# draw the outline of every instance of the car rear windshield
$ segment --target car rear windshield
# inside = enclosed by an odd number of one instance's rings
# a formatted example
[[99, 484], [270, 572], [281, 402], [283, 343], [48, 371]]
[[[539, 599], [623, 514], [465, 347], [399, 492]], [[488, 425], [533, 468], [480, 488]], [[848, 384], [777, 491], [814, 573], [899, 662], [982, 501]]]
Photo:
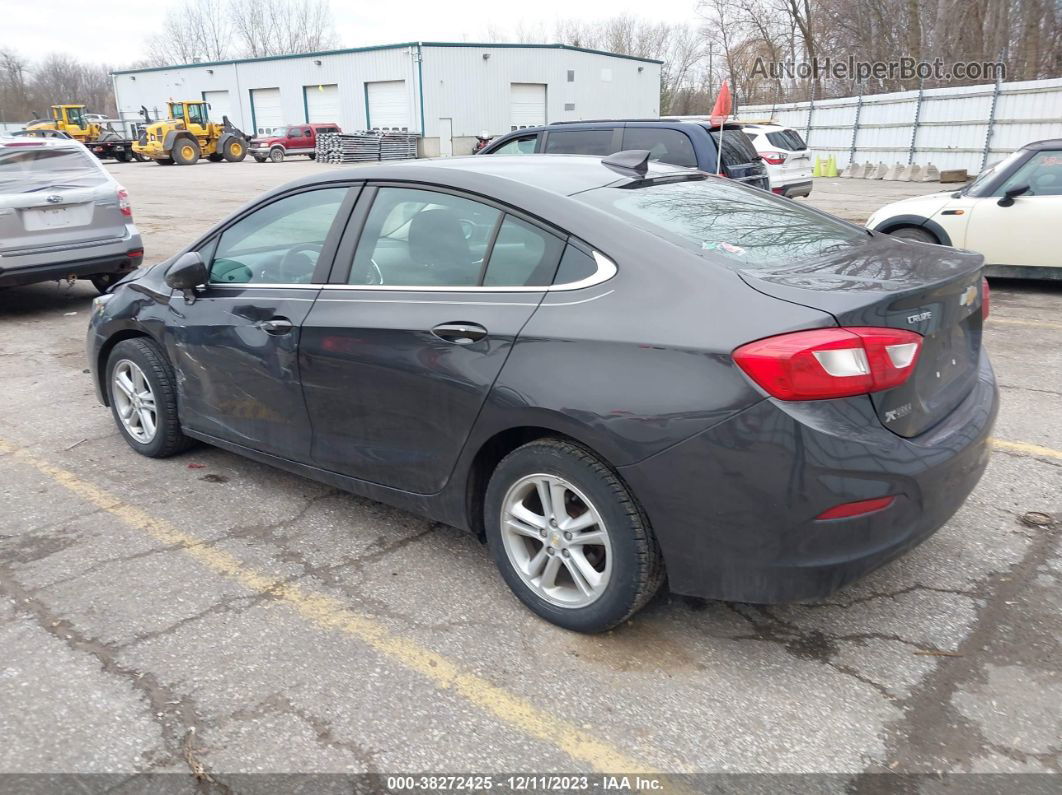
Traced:
[[774, 131], [766, 133], [766, 138], [772, 145], [784, 150], [795, 151], [802, 151], [807, 149], [807, 145], [796, 130], [788, 129], [778, 131]]
[[106, 175], [97, 167], [88, 154], [78, 149], [41, 147], [0, 146], [0, 193], [29, 192], [51, 188], [88, 187], [104, 184], [107, 180]]
[[759, 156], [754, 146], [746, 135], [740, 130], [727, 129], [722, 131], [716, 130], [710, 132], [718, 147], [721, 138], [722, 140], [722, 160], [728, 164], [744, 164], [757, 161]]
[[737, 269], [772, 267], [860, 244], [868, 239], [865, 231], [803, 207], [798, 203], [719, 178], [709, 177], [703, 179], [656, 183], [639, 187], [604, 187], [578, 194], [574, 197], [606, 211], [624, 221], [671, 242], [701, 254], [721, 255]]

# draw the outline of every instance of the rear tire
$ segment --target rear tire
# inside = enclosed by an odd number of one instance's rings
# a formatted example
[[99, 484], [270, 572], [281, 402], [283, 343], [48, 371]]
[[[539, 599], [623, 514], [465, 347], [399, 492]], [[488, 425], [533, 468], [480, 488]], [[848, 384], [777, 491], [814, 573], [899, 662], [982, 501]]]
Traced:
[[218, 153], [214, 153], [207, 156], [208, 161], [213, 162], [220, 162], [224, 159], [222, 154]]
[[174, 165], [175, 161], [171, 158], [161, 158], [154, 161], [160, 165]]
[[224, 160], [231, 162], [240, 162], [246, 157], [247, 151], [246, 146], [242, 140], [235, 138], [230, 138], [225, 142], [222, 153]]
[[172, 158], [175, 163], [179, 165], [194, 165], [200, 159], [201, 151], [197, 142], [187, 138], [183, 138], [176, 141], [171, 152]]
[[255, 161], [259, 163], [265, 163], [267, 159], [266, 157], [258, 156], [254, 156]]
[[[547, 438], [528, 443], [509, 454], [496, 467], [486, 491], [484, 518], [488, 544], [500, 574], [520, 601], [542, 618], [567, 629], [588, 633], [603, 632], [623, 622], [644, 606], [658, 590], [664, 578], [663, 558], [649, 524], [626, 486], [604, 462], [584, 447], [564, 440]], [[559, 508], [546, 507], [539, 496], [544, 490], [549, 502]]]
[[[132, 449], [144, 456], [155, 458], [164, 458], [188, 449], [194, 442], [182, 433], [178, 418], [176, 381], [172, 368], [159, 347], [154, 341], [144, 338], [135, 338], [118, 342], [109, 355], [106, 370], [106, 386], [113, 417], [122, 436]], [[123, 389], [119, 382], [132, 385]], [[130, 396], [130, 392], [137, 394], [135, 399]]]
[[939, 239], [930, 232], [920, 227], [905, 226], [892, 230], [888, 232], [891, 236], [899, 238], [923, 243], [940, 244]]
[[310, 160], [316, 160], [316, 153], [310, 153], [308, 156]]
[[130, 153], [128, 151], [122, 150], [124, 151], [114, 152], [114, 159], [118, 162], [124, 163], [129, 161], [131, 157]]

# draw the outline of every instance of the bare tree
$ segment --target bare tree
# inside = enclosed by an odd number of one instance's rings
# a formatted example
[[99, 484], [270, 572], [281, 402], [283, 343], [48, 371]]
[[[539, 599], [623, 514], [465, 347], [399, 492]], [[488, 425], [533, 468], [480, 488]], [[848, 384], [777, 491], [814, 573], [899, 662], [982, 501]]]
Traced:
[[331, 10], [327, 0], [309, 0], [299, 3], [288, 0], [261, 0], [240, 9], [232, 15], [231, 23], [242, 48], [241, 54], [248, 57], [258, 57], [305, 52], [320, 51], [336, 45]]
[[189, 0], [189, 2], [168, 10], [161, 30], [148, 37], [147, 43], [151, 53], [148, 59], [153, 65], [162, 65], [218, 61], [232, 57], [233, 7], [219, 0]]

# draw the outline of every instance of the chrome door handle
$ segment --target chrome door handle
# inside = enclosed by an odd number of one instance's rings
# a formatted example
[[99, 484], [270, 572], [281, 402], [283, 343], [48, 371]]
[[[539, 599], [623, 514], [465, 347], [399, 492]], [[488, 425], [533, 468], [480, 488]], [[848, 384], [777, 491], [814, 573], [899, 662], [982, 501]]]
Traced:
[[294, 328], [294, 324], [286, 318], [279, 317], [261, 321], [255, 325], [270, 335], [279, 335], [288, 333]]
[[477, 324], [454, 322], [435, 326], [431, 331], [434, 335], [445, 341], [460, 345], [468, 345], [483, 339], [487, 336], [487, 329]]

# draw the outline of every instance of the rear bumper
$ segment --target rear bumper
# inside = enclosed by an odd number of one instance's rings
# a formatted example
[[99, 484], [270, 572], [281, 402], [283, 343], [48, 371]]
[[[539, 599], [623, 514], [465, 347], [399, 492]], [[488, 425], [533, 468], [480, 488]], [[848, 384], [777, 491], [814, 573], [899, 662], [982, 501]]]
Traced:
[[813, 183], [811, 179], [806, 181], [792, 183], [781, 186], [782, 195], [790, 198], [801, 197], [805, 197], [811, 194]]
[[140, 235], [134, 231], [125, 238], [112, 244], [70, 249], [60, 252], [23, 255], [11, 258], [0, 257], [0, 287], [9, 287], [62, 279], [108, 273], [124, 273], [139, 267], [143, 259], [143, 250]]
[[[868, 397], [797, 403], [764, 400], [724, 423], [640, 463], [619, 469], [644, 507], [664, 553], [671, 588], [675, 593], [732, 601], [775, 603], [821, 597], [889, 562], [929, 537], [953, 515], [976, 485], [988, 463], [988, 438], [998, 407], [998, 393], [988, 357], [983, 354], [977, 387], [951, 415], [931, 430], [913, 439], [903, 439], [882, 427]], [[838, 504], [892, 495], [896, 501], [886, 509], [850, 519], [816, 520], [816, 516]]]

